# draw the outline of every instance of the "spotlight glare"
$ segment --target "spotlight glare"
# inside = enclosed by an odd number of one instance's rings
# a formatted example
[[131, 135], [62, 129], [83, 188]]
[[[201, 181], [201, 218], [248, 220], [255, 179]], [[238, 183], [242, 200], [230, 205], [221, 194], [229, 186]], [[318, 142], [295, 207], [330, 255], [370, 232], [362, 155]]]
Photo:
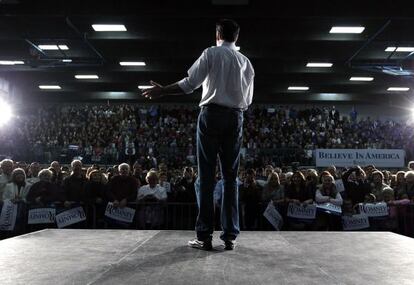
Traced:
[[13, 114], [12, 110], [10, 105], [4, 101], [0, 101], [0, 126], [2, 126], [4, 125], [12, 118]]

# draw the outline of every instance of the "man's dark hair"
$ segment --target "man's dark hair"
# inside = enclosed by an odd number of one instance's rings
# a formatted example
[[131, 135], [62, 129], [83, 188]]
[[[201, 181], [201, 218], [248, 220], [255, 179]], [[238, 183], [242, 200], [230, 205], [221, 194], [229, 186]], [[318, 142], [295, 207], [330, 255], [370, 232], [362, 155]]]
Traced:
[[228, 42], [233, 42], [237, 39], [240, 29], [239, 25], [233, 20], [229, 19], [220, 19], [216, 24], [216, 30], [220, 35], [222, 39]]

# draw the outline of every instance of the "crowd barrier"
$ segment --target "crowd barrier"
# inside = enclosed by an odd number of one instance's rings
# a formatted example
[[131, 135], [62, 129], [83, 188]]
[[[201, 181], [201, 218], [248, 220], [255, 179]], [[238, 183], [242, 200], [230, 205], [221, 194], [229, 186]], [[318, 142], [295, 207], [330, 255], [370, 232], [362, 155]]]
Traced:
[[[124, 209], [113, 207], [112, 203], [106, 204], [85, 204], [73, 203], [70, 207], [66, 207], [61, 203], [54, 203], [46, 206], [32, 205], [21, 202], [14, 204], [9, 201], [4, 201], [0, 208], [0, 238], [6, 238], [47, 228], [111, 229], [139, 229], [182, 230], [194, 230], [197, 213], [197, 205], [193, 203], [166, 202], [160, 203], [128, 203]], [[337, 212], [335, 208], [320, 207], [315, 205], [308, 206], [305, 211], [294, 209], [288, 205], [278, 205], [274, 207], [268, 204], [258, 204], [253, 207], [240, 203], [240, 230], [257, 230], [261, 231], [280, 230], [312, 230], [335, 231], [349, 230], [376, 231], [390, 231], [414, 238], [414, 204], [398, 205], [386, 205], [384, 202], [382, 211], [378, 203], [376, 207], [369, 204], [361, 205], [358, 213], [345, 215]], [[215, 220], [216, 230], [220, 230], [220, 208], [216, 206]], [[309, 218], [305, 216], [313, 213], [314, 217]], [[9, 221], [15, 219], [15, 223]]]

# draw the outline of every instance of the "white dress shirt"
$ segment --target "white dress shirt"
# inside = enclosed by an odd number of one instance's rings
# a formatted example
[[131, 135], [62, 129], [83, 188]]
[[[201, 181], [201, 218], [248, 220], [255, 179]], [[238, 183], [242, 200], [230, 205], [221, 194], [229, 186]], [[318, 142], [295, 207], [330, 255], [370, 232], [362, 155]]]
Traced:
[[202, 85], [203, 86], [202, 97], [199, 106], [203, 106], [212, 103], [223, 106], [234, 108], [240, 108], [244, 110], [251, 104], [253, 96], [253, 88], [254, 70], [248, 58], [236, 50], [235, 42], [224, 42], [220, 45], [205, 49], [201, 55], [188, 71], [188, 77], [185, 78], [178, 82], [179, 87], [187, 94], [191, 93]]

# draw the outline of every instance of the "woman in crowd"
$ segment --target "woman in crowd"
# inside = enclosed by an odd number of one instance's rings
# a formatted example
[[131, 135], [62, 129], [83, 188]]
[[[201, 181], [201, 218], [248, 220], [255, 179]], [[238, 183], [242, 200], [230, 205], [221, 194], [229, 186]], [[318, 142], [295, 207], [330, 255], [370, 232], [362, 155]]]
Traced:
[[405, 172], [403, 171], [398, 171], [396, 174], [395, 185], [393, 185], [393, 189], [395, 194], [395, 198], [398, 200], [402, 198], [402, 197], [405, 192]]
[[291, 178], [291, 184], [287, 186], [287, 187], [285, 191], [286, 202], [290, 203], [303, 204], [312, 204], [314, 199], [313, 194], [306, 186], [306, 180], [304, 176], [300, 171], [295, 171], [297, 172], [294, 172]]
[[3, 195], [3, 200], [9, 199], [10, 200], [14, 203], [22, 202], [26, 202], [26, 197], [29, 190], [29, 186], [26, 182], [26, 175], [24, 170], [20, 168], [17, 168], [12, 171], [11, 178], [11, 182], [6, 184]]
[[[306, 185], [306, 180], [304, 175], [299, 171], [295, 171], [291, 177], [291, 183], [287, 187], [285, 192], [286, 202], [289, 203], [293, 203], [297, 205], [304, 206], [308, 205], [313, 203], [314, 199], [314, 195], [313, 194]], [[288, 218], [288, 228], [292, 230], [299, 230], [310, 229], [312, 221], [295, 219], [293, 218]]]
[[3, 195], [3, 200], [9, 200], [18, 206], [17, 211], [16, 221], [14, 229], [14, 233], [22, 233], [24, 226], [24, 215], [26, 212], [26, 197], [30, 187], [30, 185], [26, 183], [26, 175], [25, 171], [21, 168], [17, 168], [12, 171], [11, 178], [11, 182], [6, 184]]
[[322, 184], [317, 190], [315, 196], [315, 201], [318, 203], [331, 203], [337, 206], [342, 206], [343, 200], [340, 194], [336, 189], [334, 178], [333, 176], [328, 173], [322, 176]]
[[262, 197], [262, 201], [264, 205], [267, 205], [269, 201], [273, 201], [275, 205], [275, 206], [280, 204], [284, 202], [284, 193], [280, 186], [279, 175], [275, 172], [273, 171], [269, 173], [267, 180], [263, 188]]
[[384, 201], [383, 192], [387, 189], [391, 189], [392, 192], [392, 189], [388, 185], [384, 183], [384, 176], [382, 172], [377, 170], [375, 171], [373, 171], [371, 176], [372, 178], [371, 188], [371, 192], [376, 198], [376, 202], [379, 202]]
[[361, 167], [357, 166], [358, 167], [352, 167], [345, 171], [346, 172], [342, 175], [342, 179], [345, 189], [344, 195], [346, 199], [352, 201], [352, 204], [355, 205], [364, 202], [366, 195], [371, 192], [371, 186], [366, 177], [365, 171]]

